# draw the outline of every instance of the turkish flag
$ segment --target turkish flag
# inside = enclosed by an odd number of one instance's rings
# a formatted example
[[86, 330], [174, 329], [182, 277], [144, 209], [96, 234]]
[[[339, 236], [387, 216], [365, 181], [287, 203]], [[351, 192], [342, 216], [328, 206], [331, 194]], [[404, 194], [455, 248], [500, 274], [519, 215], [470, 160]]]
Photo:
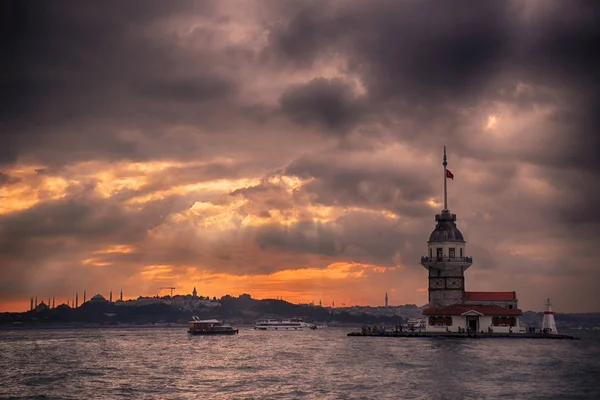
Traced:
[[454, 175], [450, 172], [452, 171], [446, 169], [446, 177], [453, 180], [454, 179]]

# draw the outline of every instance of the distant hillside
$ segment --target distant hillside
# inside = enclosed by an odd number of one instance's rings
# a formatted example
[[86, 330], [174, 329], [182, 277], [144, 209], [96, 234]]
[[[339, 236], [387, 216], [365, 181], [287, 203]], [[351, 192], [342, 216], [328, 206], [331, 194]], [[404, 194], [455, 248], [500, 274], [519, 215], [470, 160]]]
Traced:
[[[406, 323], [409, 318], [421, 318], [422, 308], [413, 304], [401, 306], [379, 307], [360, 306], [335, 308], [317, 306], [310, 304], [299, 305], [276, 299], [256, 300], [246, 293], [238, 297], [224, 296], [220, 300], [188, 296], [180, 296], [157, 298], [141, 298], [124, 302], [88, 301], [76, 309], [64, 305], [51, 309], [41, 305], [37, 310], [20, 313], [0, 313], [0, 325], [5, 326], [72, 325], [111, 325], [126, 324], [187, 323], [194, 315], [203, 318], [215, 318], [236, 324], [252, 324], [260, 318], [273, 318], [300, 317], [308, 322], [354, 324], [375, 324], [384, 323], [390, 325]], [[581, 327], [587, 329], [600, 326], [600, 313], [556, 314], [557, 328], [561, 330]], [[543, 313], [528, 311], [522, 316], [522, 326], [540, 326]]]
[[[600, 327], [600, 313], [555, 313], [555, 319], [558, 330], [573, 329], [580, 327], [587, 329], [591, 329], [595, 327]], [[521, 321], [523, 326], [540, 326], [543, 318], [543, 312], [538, 312], [528, 311], [523, 314]]]
[[[187, 296], [164, 297], [160, 299], [152, 298], [144, 298], [124, 302], [88, 301], [76, 309], [64, 305], [51, 309], [39, 306], [37, 310], [20, 313], [0, 313], [0, 325], [9, 326], [21, 325], [30, 326], [50, 324], [55, 325], [106, 325], [129, 324], [181, 323], [187, 323], [193, 315], [202, 318], [215, 318], [237, 324], [252, 324], [259, 318], [270, 318], [300, 317], [310, 322], [332, 323], [332, 322], [361, 324], [372, 323], [401, 324], [407, 319], [397, 312], [378, 312], [375, 307], [370, 313], [368, 309], [334, 309], [311, 305], [300, 305], [274, 299], [258, 300], [252, 299], [250, 295], [245, 294], [238, 297], [225, 296], [218, 300], [197, 299]], [[408, 308], [414, 312], [415, 305]]]

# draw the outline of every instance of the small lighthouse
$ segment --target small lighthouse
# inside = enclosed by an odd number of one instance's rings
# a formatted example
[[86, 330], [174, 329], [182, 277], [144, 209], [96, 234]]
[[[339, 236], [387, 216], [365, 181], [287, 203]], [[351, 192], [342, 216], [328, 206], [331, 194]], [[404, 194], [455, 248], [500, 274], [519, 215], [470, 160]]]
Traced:
[[544, 312], [541, 328], [541, 332], [551, 334], [557, 334], [556, 324], [555, 322], [554, 313], [551, 308], [551, 302], [548, 297], [546, 304], [546, 309]]

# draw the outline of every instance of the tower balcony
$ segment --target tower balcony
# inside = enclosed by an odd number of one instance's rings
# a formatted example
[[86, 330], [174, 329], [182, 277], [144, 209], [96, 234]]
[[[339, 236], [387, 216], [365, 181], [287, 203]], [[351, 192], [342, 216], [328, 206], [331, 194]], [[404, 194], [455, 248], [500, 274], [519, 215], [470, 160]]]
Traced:
[[472, 264], [473, 260], [472, 257], [428, 257], [425, 256], [421, 257], [421, 264], [431, 264], [451, 262], [458, 263]]

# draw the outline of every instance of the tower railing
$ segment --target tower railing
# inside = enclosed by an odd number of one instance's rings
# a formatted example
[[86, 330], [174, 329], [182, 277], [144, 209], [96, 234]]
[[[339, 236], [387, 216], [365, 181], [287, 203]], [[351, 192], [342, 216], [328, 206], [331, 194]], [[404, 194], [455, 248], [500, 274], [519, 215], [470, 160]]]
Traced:
[[421, 257], [421, 263], [427, 263], [448, 262], [460, 262], [471, 263], [473, 262], [472, 257], [428, 257], [425, 256]]

